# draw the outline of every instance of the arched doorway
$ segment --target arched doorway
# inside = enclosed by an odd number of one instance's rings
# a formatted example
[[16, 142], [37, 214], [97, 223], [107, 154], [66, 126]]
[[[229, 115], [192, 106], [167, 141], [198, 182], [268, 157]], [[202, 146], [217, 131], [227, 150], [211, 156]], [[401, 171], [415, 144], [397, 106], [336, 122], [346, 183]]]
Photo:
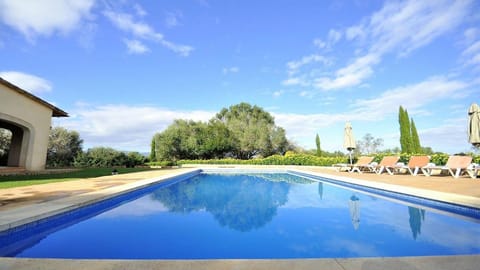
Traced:
[[31, 140], [30, 136], [31, 136], [33, 128], [31, 125], [19, 119], [14, 119], [17, 121], [12, 121], [15, 117], [10, 116], [0, 113], [0, 127], [10, 133], [10, 140], [8, 146], [6, 164], [1, 164], [10, 167], [21, 167], [25, 168], [27, 160], [27, 154], [29, 151], [29, 144]]

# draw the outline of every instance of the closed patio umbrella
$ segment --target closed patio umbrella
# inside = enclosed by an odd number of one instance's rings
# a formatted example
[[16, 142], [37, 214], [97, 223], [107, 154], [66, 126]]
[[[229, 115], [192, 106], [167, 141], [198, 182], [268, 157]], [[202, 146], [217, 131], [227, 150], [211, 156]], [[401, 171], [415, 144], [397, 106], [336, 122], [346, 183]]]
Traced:
[[352, 129], [351, 123], [349, 122], [347, 122], [345, 126], [344, 135], [344, 140], [343, 147], [349, 151], [350, 160], [350, 164], [352, 164], [352, 158], [351, 151], [355, 149], [356, 147], [356, 145]]
[[468, 133], [469, 139], [469, 143], [470, 143], [476, 147], [480, 147], [480, 106], [475, 103], [473, 103], [470, 107], [468, 112], [469, 118]]

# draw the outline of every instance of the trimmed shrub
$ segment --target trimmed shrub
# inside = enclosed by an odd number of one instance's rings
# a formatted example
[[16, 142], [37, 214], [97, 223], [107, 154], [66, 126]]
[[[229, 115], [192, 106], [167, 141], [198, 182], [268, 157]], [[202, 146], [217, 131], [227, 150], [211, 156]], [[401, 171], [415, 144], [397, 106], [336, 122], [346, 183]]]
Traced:
[[296, 154], [292, 152], [288, 152], [285, 156], [278, 155], [274, 155], [264, 158], [256, 158], [247, 160], [233, 159], [229, 158], [225, 159], [195, 160], [181, 160], [177, 163], [182, 164], [204, 164], [227, 165], [235, 165], [233, 164], [242, 165], [293, 165], [316, 166], [330, 166], [336, 163], [346, 163], [348, 158], [344, 157], [320, 157], [312, 155], [302, 154]]
[[[280, 155], [274, 155], [264, 158], [257, 158], [246, 160], [234, 159], [230, 158], [222, 159], [194, 160], [182, 160], [178, 161], [178, 164], [197, 164], [220, 165], [290, 165], [313, 166], [330, 166], [339, 163], [349, 163], [349, 156], [333, 157], [322, 157], [306, 154], [300, 154], [289, 151], [284, 156]], [[439, 153], [431, 155], [431, 162], [437, 165], [445, 165], [450, 155], [442, 153]], [[410, 157], [418, 154], [413, 154], [401, 153], [399, 162], [408, 163]], [[374, 162], [380, 162], [384, 156], [397, 155], [399, 154], [385, 153], [374, 155]], [[480, 155], [473, 156], [473, 162], [480, 163]], [[358, 158], [354, 157], [352, 162], [355, 163]], [[155, 162], [153, 163], [149, 163], [149, 165], [157, 165]]]

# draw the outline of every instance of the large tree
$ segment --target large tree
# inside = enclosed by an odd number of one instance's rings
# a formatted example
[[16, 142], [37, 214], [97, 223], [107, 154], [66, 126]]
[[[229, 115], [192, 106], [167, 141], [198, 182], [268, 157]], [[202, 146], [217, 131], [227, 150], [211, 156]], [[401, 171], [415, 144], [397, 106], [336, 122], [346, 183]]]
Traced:
[[234, 140], [230, 132], [223, 122], [213, 119], [206, 125], [206, 130], [204, 134], [205, 138], [202, 147], [202, 153], [201, 158], [209, 159], [212, 158], [223, 158], [226, 154], [231, 152], [234, 148]]
[[233, 141], [229, 131], [222, 122], [216, 120], [212, 120], [208, 123], [183, 120], [175, 120], [167, 129], [160, 133], [158, 133], [154, 136], [152, 144], [154, 148], [154, 155], [157, 160], [171, 160], [173, 161], [181, 159], [197, 159], [220, 158], [233, 149]]
[[285, 137], [285, 130], [276, 126], [272, 116], [261, 108], [257, 106], [253, 106], [247, 103], [241, 103], [221, 110], [216, 116], [219, 121], [223, 122], [231, 133], [235, 141], [234, 155], [238, 158], [243, 159], [249, 159], [257, 155], [267, 156], [276, 153], [283, 153], [287, 147], [288, 143]]
[[54, 167], [64, 167], [73, 165], [74, 160], [77, 155], [82, 152], [82, 147], [83, 141], [77, 131], [70, 131], [65, 128], [61, 127], [53, 127], [50, 132], [47, 153], [47, 166]]
[[357, 141], [357, 147], [354, 151], [361, 154], [372, 154], [377, 152], [379, 147], [383, 146], [383, 139], [379, 138], [374, 138], [370, 133], [366, 133], [362, 139], [362, 140]]
[[184, 120], [176, 120], [168, 127], [163, 132], [155, 134], [152, 143], [152, 152], [151, 156], [160, 161], [165, 160], [173, 161], [181, 159], [201, 159], [222, 158], [226, 156], [244, 159], [249, 159], [256, 155], [264, 156], [269, 156], [273, 154], [283, 154], [289, 146], [284, 129], [275, 125], [273, 117], [261, 108], [247, 103], [242, 103], [221, 110], [218, 114], [207, 123]]
[[188, 150], [186, 148], [188, 136], [189, 131], [187, 127], [189, 122], [182, 120], [175, 120], [167, 129], [160, 133], [155, 134], [154, 138], [155, 144], [155, 155], [157, 160], [170, 160], [187, 159]]

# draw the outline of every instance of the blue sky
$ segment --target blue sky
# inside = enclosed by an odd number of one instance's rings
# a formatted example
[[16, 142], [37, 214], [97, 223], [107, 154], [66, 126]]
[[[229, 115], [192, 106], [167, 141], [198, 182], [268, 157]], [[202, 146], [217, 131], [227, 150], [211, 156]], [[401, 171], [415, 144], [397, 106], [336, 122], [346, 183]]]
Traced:
[[0, 76], [67, 111], [71, 117], [54, 120], [53, 124], [79, 131], [86, 147], [109, 146], [121, 150], [148, 151], [152, 135], [163, 130], [176, 119], [208, 120], [224, 107], [243, 102], [261, 106], [275, 117], [276, 124], [285, 128], [289, 139], [306, 148], [315, 148], [315, 134], [320, 136], [322, 148], [329, 151], [342, 150], [343, 130], [346, 121], [351, 121], [356, 138], [360, 139], [367, 133], [384, 140], [384, 149], [399, 146], [398, 108], [401, 104], [414, 119], [423, 146], [450, 153], [472, 150], [467, 140], [467, 110], [471, 103], [480, 101], [480, 3], [476, 1], [223, 1], [200, 0], [182, 1], [34, 0], [28, 1], [0, 0]]

